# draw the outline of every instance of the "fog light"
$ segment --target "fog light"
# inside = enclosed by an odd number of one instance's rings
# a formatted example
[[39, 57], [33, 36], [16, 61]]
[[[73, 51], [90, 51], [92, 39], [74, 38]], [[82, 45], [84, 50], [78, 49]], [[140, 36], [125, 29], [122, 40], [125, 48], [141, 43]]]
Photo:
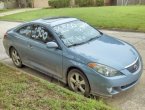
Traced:
[[107, 90], [110, 94], [113, 90], [112, 86], [111, 88], [107, 88]]

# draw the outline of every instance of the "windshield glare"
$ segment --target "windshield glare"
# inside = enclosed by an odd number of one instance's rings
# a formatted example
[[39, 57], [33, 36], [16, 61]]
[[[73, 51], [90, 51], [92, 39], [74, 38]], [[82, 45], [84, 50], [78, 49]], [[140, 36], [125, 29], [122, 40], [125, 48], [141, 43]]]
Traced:
[[95, 29], [86, 23], [78, 20], [77, 20], [75, 21], [74, 21], [63, 24], [58, 25], [53, 27], [53, 29], [57, 32], [55, 33], [59, 34], [60, 38], [63, 42], [65, 45], [69, 47], [70, 46], [81, 44], [87, 42], [92, 39], [96, 38], [100, 36], [100, 33]]

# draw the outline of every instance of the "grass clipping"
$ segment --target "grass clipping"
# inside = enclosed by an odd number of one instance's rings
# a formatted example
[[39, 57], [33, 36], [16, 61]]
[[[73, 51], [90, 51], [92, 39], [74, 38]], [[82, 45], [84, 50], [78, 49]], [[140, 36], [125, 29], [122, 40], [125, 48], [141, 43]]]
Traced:
[[37, 109], [42, 110], [40, 109], [47, 110], [111, 110], [111, 108], [106, 105], [101, 101], [98, 101], [86, 98], [80, 95], [74, 93], [68, 90], [57, 85], [51, 83], [47, 81], [22, 73], [19, 71], [6, 66], [0, 63], [0, 109], [20, 110]]

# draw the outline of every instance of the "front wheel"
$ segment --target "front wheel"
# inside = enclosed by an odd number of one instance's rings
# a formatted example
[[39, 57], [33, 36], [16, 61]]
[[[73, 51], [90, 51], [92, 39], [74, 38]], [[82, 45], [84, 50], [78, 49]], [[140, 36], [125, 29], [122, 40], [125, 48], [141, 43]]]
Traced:
[[23, 66], [22, 63], [21, 59], [16, 49], [15, 48], [11, 48], [10, 52], [12, 53], [10, 53], [11, 55], [12, 60], [16, 67], [21, 68]]
[[68, 82], [69, 88], [75, 92], [82, 94], [86, 96], [88, 96], [90, 92], [90, 88], [89, 83], [86, 77], [81, 71], [76, 69], [72, 69], [68, 74]]

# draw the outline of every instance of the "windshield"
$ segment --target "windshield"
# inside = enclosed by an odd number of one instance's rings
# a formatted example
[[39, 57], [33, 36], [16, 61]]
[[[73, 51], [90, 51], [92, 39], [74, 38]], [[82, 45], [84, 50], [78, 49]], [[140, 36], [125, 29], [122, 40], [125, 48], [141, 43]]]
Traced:
[[86, 23], [78, 20], [77, 20], [63, 24], [58, 25], [53, 27], [53, 29], [57, 32], [55, 33], [59, 34], [60, 38], [66, 46], [70, 47], [71, 46], [79, 45], [83, 43], [85, 43], [100, 36], [100, 32], [98, 31], [97, 30]]

